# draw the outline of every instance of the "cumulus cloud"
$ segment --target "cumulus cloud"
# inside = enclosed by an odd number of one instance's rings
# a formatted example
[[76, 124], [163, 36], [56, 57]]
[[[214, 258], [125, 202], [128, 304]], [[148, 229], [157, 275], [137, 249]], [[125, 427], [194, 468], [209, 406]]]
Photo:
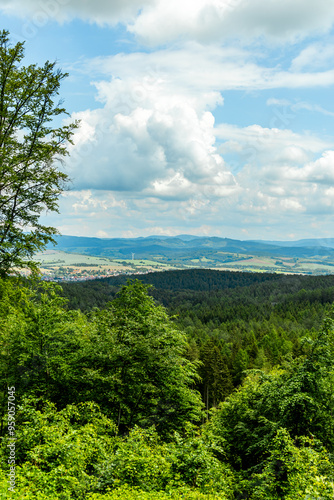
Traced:
[[206, 108], [221, 101], [219, 93], [208, 93], [206, 98], [202, 95], [196, 100], [196, 93], [188, 95], [180, 86], [177, 90], [174, 84], [170, 87], [159, 80], [150, 84], [149, 91], [142, 82], [142, 88], [135, 77], [122, 80], [117, 78], [97, 84], [100, 101], [104, 103], [103, 108], [76, 113], [72, 118], [81, 119], [81, 126], [74, 136], [74, 146], [70, 147], [69, 173], [75, 180], [76, 188], [110, 189], [116, 191], [133, 191], [151, 196], [174, 199], [187, 199], [198, 190], [218, 195], [228, 194], [236, 184], [232, 175], [228, 170], [215, 145], [214, 116]]
[[307, 163], [301, 168], [288, 168], [285, 173], [284, 177], [290, 180], [306, 182], [311, 183], [323, 184], [330, 185], [334, 183], [334, 151], [330, 150], [324, 152], [320, 158], [313, 162]]
[[[62, 23], [76, 18], [101, 25], [123, 23], [134, 36], [129, 37], [130, 44], [122, 46], [126, 52], [74, 63], [71, 74], [78, 69], [82, 76], [95, 81], [97, 108], [82, 110], [71, 117], [81, 119], [81, 127], [76, 131], [67, 170], [73, 181], [73, 189], [61, 198], [61, 210], [68, 220], [54, 223], [66, 234], [84, 234], [100, 236], [136, 236], [154, 233], [175, 235], [184, 232], [226, 235], [232, 236], [237, 227], [247, 227], [253, 238], [255, 226], [270, 232], [271, 225], [285, 222], [292, 213], [295, 218], [316, 214], [331, 214], [334, 207], [334, 144], [311, 133], [297, 133], [292, 130], [296, 113], [303, 110], [332, 117], [334, 113], [317, 104], [304, 101], [306, 92], [294, 100], [291, 90], [288, 99], [267, 99], [266, 128], [248, 121], [249, 126], [241, 127], [227, 123], [215, 123], [214, 114], [224, 120], [224, 99], [230, 98], [229, 90], [247, 91], [259, 95], [261, 90], [278, 89], [304, 89], [329, 86], [334, 83], [332, 64], [334, 45], [314, 40], [333, 26], [334, 4], [325, 0], [209, 0], [95, 0], [0, 0], [0, 11], [22, 17], [34, 27], [43, 27], [51, 18]], [[285, 43], [298, 42], [310, 36], [312, 42], [307, 46], [296, 43], [288, 52], [271, 50], [278, 42], [281, 50]], [[151, 47], [142, 52], [125, 53], [134, 48], [134, 39]], [[241, 102], [236, 112], [243, 114]]]
[[106, 237], [112, 236], [109, 228], [114, 227], [121, 231], [124, 226], [124, 216], [130, 210], [129, 203], [115, 193], [105, 190], [85, 189], [87, 190], [73, 190], [64, 192], [59, 199], [60, 215], [47, 215], [48, 223], [54, 224], [62, 233], [76, 236], [85, 235], [89, 236]]
[[222, 143], [218, 150], [223, 157], [233, 158], [234, 167], [238, 172], [235, 177], [239, 190], [236, 205], [238, 211], [245, 214], [250, 213], [264, 216], [272, 219], [277, 214], [324, 214], [329, 213], [333, 206], [333, 193], [330, 189], [334, 182], [334, 156], [333, 147], [333, 143], [305, 133], [299, 134], [287, 129], [265, 128], [255, 125], [243, 128], [226, 124], [221, 124], [216, 127], [216, 136]]
[[[76, 188], [107, 189], [124, 192], [135, 192], [142, 196], [148, 196], [171, 200], [187, 200], [198, 197], [205, 199], [235, 196], [241, 188], [224, 157], [225, 153], [242, 151], [243, 161], [247, 163], [250, 149], [252, 155], [260, 149], [262, 157], [272, 158], [273, 147], [287, 160], [304, 161], [310, 160], [309, 153], [324, 148], [323, 142], [314, 137], [300, 136], [273, 128], [264, 129], [256, 125], [243, 129], [227, 125], [215, 125], [213, 110], [224, 103], [220, 90], [223, 86], [235, 88], [275, 85], [274, 70], [271, 83], [268, 76], [269, 71], [252, 64], [238, 64], [248, 57], [244, 51], [234, 49], [226, 50], [213, 47], [207, 51], [195, 44], [190, 44], [179, 50], [164, 50], [149, 54], [142, 53], [122, 54], [104, 59], [95, 59], [86, 63], [85, 70], [103, 75], [104, 79], [94, 83], [97, 90], [97, 99], [102, 105], [99, 109], [82, 111], [71, 118], [81, 119], [81, 126], [74, 136], [75, 145], [71, 149], [71, 175], [75, 180]], [[217, 140], [224, 143], [219, 151]], [[306, 143], [308, 154], [302, 150]], [[267, 79], [261, 79], [266, 71]]]
[[160, 0], [152, 5], [145, 6], [129, 29], [134, 33], [144, 42], [151, 45], [161, 44], [178, 39], [191, 39], [203, 42], [209, 42], [231, 38], [240, 40], [261, 37], [266, 37], [272, 41], [294, 41], [315, 32], [327, 32], [334, 23], [334, 5], [325, 0], [320, 0], [316, 3], [312, 0], [280, 0], [216, 0], [183, 0], [180, 4], [179, 0]]
[[73, 211], [71, 215], [77, 215], [81, 216], [87, 213], [94, 217], [94, 211], [107, 211], [108, 209], [117, 207], [123, 210], [126, 208], [126, 204], [124, 200], [117, 200], [112, 193], [108, 191], [102, 192], [98, 195], [94, 194], [91, 189], [87, 190], [73, 191], [64, 192], [62, 195], [62, 201], [66, 200], [71, 202], [71, 207]]
[[[133, 110], [127, 114], [118, 113], [113, 116], [109, 107], [87, 112], [84, 118], [94, 129], [94, 133], [89, 129], [92, 151], [84, 154], [73, 168], [80, 188], [84, 188], [72, 202], [72, 212], [78, 217], [88, 214], [85, 223], [99, 210], [112, 217], [114, 231], [126, 217], [131, 234], [142, 234], [150, 227], [167, 227], [172, 219], [179, 232], [184, 232], [185, 227], [195, 228], [197, 219], [206, 220], [211, 229], [220, 224], [245, 226], [254, 223], [261, 224], [261, 216], [271, 221], [278, 215], [329, 213], [334, 203], [331, 187], [334, 181], [334, 151], [328, 147], [332, 144], [309, 134], [298, 134], [287, 129], [263, 128], [257, 125], [242, 128], [226, 124], [215, 125], [211, 113], [200, 108], [195, 111], [182, 94], [168, 107], [162, 96], [161, 102], [157, 98], [159, 91], [154, 96], [154, 106], [147, 100], [139, 106], [133, 105]], [[239, 173], [233, 175], [229, 163], [223, 159], [230, 154], [238, 155], [240, 165]], [[107, 134], [101, 143], [94, 139], [98, 125], [104, 120], [107, 125]], [[113, 190], [112, 198], [108, 201], [105, 194], [107, 189]], [[223, 222], [218, 214], [224, 214]], [[138, 228], [139, 218], [143, 224]], [[103, 157], [107, 162], [103, 168]], [[247, 222], [252, 213], [253, 220]], [[217, 141], [221, 143], [218, 149]]]

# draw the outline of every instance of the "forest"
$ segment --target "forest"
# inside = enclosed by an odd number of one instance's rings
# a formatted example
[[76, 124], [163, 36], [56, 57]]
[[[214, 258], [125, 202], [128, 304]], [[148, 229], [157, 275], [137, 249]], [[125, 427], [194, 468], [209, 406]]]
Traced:
[[[11, 469], [10, 458], [15, 450], [15, 490], [10, 492], [10, 498], [41, 499], [183, 499], [333, 499], [334, 402], [333, 397], [333, 325], [334, 276], [293, 276], [195, 270], [150, 273], [135, 281], [119, 277], [60, 286], [39, 280], [8, 277], [0, 281], [1, 462], [0, 496], [7, 499]], [[15, 401], [15, 419], [7, 406], [8, 401]], [[15, 430], [15, 441], [8, 447], [8, 433]]]

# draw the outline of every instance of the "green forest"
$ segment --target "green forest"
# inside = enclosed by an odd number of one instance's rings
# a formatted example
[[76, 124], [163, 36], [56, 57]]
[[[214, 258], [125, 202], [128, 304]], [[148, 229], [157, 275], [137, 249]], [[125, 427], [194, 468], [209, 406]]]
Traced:
[[8, 431], [12, 426], [7, 407], [8, 399], [16, 402], [15, 425], [15, 489], [9, 496], [19, 499], [183, 499], [333, 499], [334, 465], [332, 455], [334, 449], [333, 352], [334, 348], [332, 303], [334, 299], [334, 276], [290, 276], [198, 270], [153, 273], [142, 277], [147, 282], [118, 278], [61, 286], [36, 279], [7, 278], [0, 281], [1, 388], [1, 498], [7, 498], [10, 473]]

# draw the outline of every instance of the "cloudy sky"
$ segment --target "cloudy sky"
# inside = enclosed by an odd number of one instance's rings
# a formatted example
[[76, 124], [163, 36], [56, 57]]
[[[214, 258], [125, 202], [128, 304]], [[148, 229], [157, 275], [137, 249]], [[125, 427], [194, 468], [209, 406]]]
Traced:
[[183, 233], [245, 239], [297, 239], [307, 237], [334, 237], [334, 3], [325, 0], [160, 0], [0, 0], [1, 29], [9, 29], [13, 42], [26, 40], [26, 63], [57, 60], [60, 67], [70, 75], [63, 84], [61, 93], [71, 117], [82, 120], [64, 169], [72, 179], [71, 187], [60, 199], [60, 216], [48, 215], [45, 221], [57, 227], [63, 234], [105, 237], [132, 237], [156, 234], [176, 235]]

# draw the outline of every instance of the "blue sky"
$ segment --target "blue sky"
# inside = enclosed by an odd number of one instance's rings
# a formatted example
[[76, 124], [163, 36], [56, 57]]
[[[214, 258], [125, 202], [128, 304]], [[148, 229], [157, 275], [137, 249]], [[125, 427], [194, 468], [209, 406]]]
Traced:
[[60, 198], [60, 215], [48, 214], [43, 221], [57, 227], [63, 234], [106, 237], [133, 237], [154, 234], [176, 235], [182, 233], [245, 239], [288, 239], [333, 237], [334, 189], [334, 39], [333, 35], [334, 3], [323, 0], [146, 0], [0, 0], [1, 28], [10, 30], [13, 42], [26, 40], [26, 63], [56, 60], [69, 75], [60, 92], [72, 119], [82, 120], [64, 168], [72, 179], [70, 189]]

